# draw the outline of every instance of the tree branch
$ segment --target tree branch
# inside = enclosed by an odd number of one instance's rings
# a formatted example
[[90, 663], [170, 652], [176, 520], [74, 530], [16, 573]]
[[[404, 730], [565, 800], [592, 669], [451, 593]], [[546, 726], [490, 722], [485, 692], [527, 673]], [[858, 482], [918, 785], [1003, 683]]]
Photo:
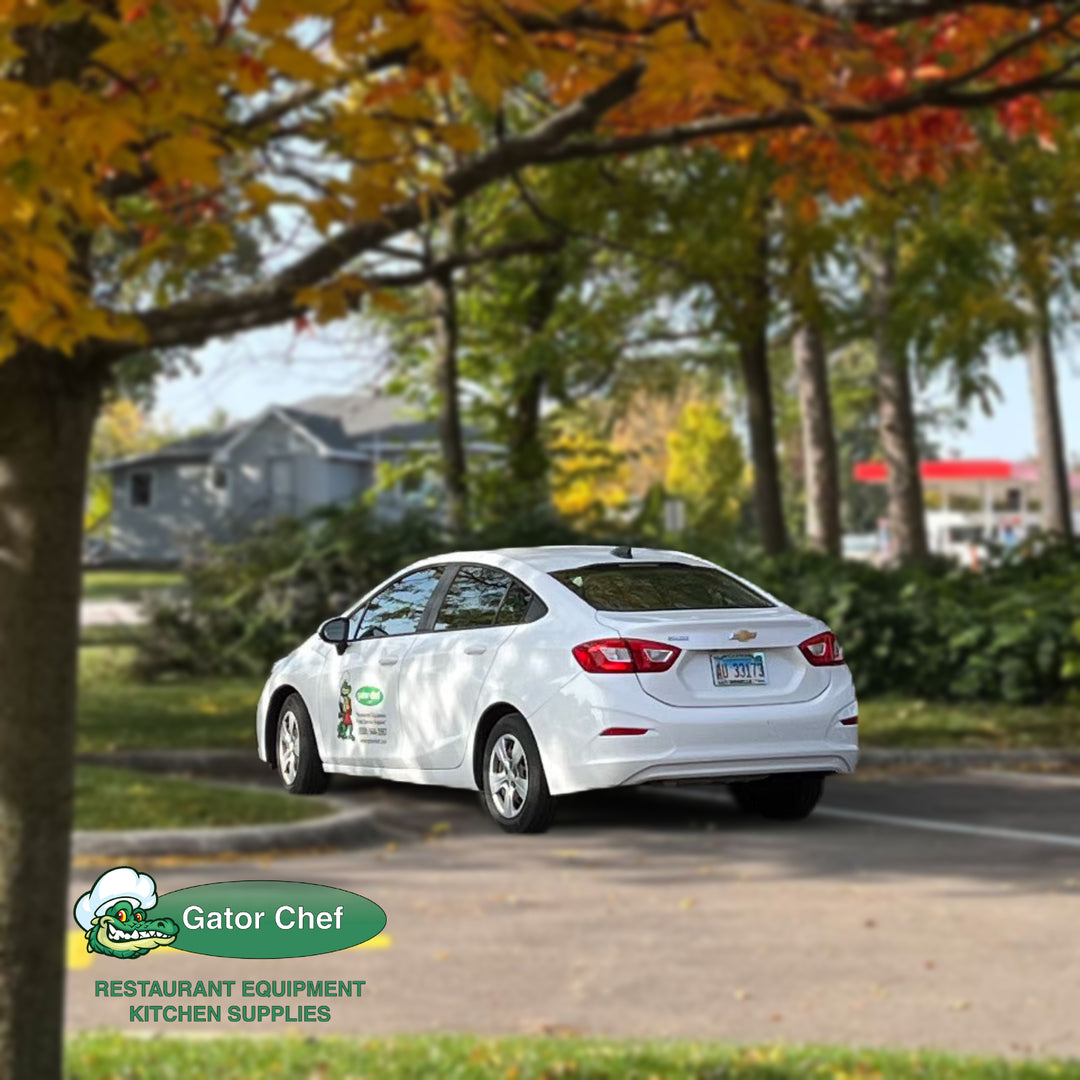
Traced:
[[[717, 116], [637, 134], [584, 139], [611, 110], [632, 97], [638, 87], [644, 66], [636, 64], [613, 75], [608, 82], [521, 135], [509, 137], [445, 175], [437, 196], [425, 191], [387, 208], [380, 219], [348, 227], [319, 245], [267, 281], [231, 295], [179, 302], [141, 316], [147, 334], [144, 349], [199, 345], [210, 338], [283, 322], [304, 312], [294, 299], [299, 290], [326, 282], [355, 259], [464, 200], [490, 184], [510, 177], [524, 167], [636, 152], [738, 134], [750, 134], [812, 126], [814, 119], [808, 110], [800, 107], [742, 116]], [[1012, 41], [989, 58], [958, 76], [924, 85], [911, 92], [886, 101], [860, 105], [827, 105], [815, 110], [839, 125], [865, 124], [929, 107], [968, 108], [990, 105], [1022, 95], [1071, 86], [1066, 77], [1080, 62], [1080, 55], [1068, 58], [1052, 71], [1004, 85], [964, 91], [1015, 50]], [[1065, 17], [1025, 35], [1026, 42], [1058, 32]]]
[[469, 252], [464, 252], [425, 264], [415, 270], [396, 274], [381, 274], [363, 275], [364, 283], [376, 289], [390, 289], [411, 287], [430, 280], [444, 278], [460, 269], [527, 255], [551, 254], [561, 249], [565, 243], [565, 236], [558, 235], [549, 237], [499, 244]]
[[618, 73], [605, 84], [554, 115], [524, 135], [510, 138], [445, 176], [439, 198], [435, 199], [427, 191], [388, 208], [381, 219], [349, 227], [321, 244], [267, 281], [229, 296], [186, 301], [141, 316], [148, 335], [142, 347], [159, 348], [200, 344], [213, 336], [234, 333], [284, 321], [303, 312], [295, 300], [297, 290], [324, 282], [354, 259], [399, 234], [421, 225], [434, 212], [459, 204], [478, 190], [533, 162], [546, 148], [558, 146], [571, 136], [591, 130], [604, 115], [635, 92], [643, 69], [637, 64]]

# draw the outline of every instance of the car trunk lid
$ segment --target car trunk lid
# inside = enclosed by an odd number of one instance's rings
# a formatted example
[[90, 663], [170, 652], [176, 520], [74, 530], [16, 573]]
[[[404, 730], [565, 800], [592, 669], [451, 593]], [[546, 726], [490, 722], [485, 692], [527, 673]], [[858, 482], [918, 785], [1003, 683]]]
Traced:
[[[800, 702], [812, 699], [825, 689], [830, 679], [829, 668], [811, 667], [797, 646], [825, 628], [821, 622], [786, 608], [620, 613], [596, 612], [599, 624], [623, 637], [645, 639], [675, 645], [682, 651], [669, 671], [640, 673], [635, 676], [647, 694], [669, 705], [695, 707], [737, 706]], [[739, 681], [748, 675], [754, 682]]]

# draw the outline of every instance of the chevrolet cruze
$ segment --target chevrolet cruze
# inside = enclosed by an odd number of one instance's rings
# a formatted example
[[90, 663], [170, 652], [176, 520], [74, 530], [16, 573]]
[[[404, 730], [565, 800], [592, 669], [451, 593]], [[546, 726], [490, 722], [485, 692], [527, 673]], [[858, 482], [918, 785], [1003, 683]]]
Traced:
[[382, 584], [274, 665], [256, 710], [258, 750], [293, 794], [320, 793], [335, 773], [480, 790], [491, 818], [509, 832], [538, 832], [550, 825], [557, 796], [592, 789], [660, 782], [726, 782], [742, 810], [776, 819], [801, 819], [814, 810], [827, 774], [852, 772], [857, 759], [857, 704], [852, 678], [835, 635], [822, 623], [704, 559], [673, 551], [582, 546], [511, 549], [449, 554], [417, 562]]

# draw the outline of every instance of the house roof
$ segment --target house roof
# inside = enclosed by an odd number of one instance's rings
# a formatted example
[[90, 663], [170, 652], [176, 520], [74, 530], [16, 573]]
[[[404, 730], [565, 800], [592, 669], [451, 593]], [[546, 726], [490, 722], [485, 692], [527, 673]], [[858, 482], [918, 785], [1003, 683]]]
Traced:
[[252, 419], [216, 431], [178, 440], [152, 452], [113, 460], [101, 466], [105, 470], [157, 462], [195, 463], [227, 460], [231, 450], [267, 418], [276, 416], [292, 426], [312, 443], [321, 456], [365, 459], [391, 442], [404, 445], [434, 441], [437, 437], [437, 425], [430, 421], [411, 420], [400, 415], [408, 408], [403, 399], [382, 394], [365, 397], [351, 395], [311, 397], [295, 405], [270, 407]]

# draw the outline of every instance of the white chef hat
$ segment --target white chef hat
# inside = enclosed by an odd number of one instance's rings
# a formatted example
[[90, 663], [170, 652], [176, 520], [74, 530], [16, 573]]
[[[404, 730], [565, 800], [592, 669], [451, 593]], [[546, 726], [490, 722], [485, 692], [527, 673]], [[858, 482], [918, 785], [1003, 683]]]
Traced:
[[140, 873], [130, 867], [116, 867], [99, 876], [91, 891], [82, 895], [75, 905], [74, 914], [76, 920], [85, 931], [91, 929], [93, 917], [104, 914], [108, 907], [120, 900], [128, 900], [133, 907], [147, 909], [154, 907], [157, 900], [155, 880], [148, 875]]

